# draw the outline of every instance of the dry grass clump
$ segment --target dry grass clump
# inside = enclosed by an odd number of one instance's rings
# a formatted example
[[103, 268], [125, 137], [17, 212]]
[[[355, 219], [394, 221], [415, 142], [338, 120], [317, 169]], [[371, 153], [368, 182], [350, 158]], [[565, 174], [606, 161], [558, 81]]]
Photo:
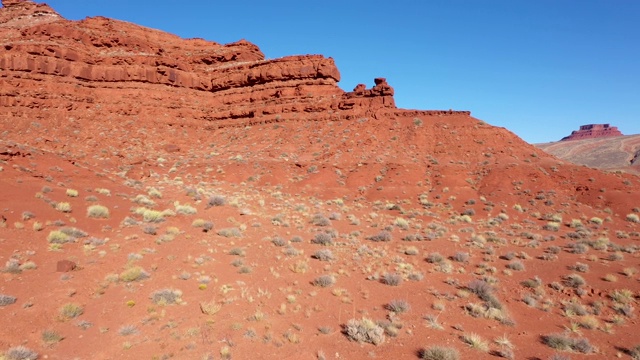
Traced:
[[98, 205], [92, 205], [87, 208], [87, 216], [90, 218], [102, 218], [106, 219], [109, 218], [110, 214], [109, 215], [109, 210], [106, 206]]
[[118, 334], [122, 336], [125, 336], [134, 335], [138, 333], [139, 333], [139, 331], [135, 325], [124, 325], [118, 330]]
[[454, 348], [438, 346], [434, 346], [420, 350], [419, 355], [420, 359], [427, 360], [459, 360], [459, 355], [458, 351]]
[[200, 309], [203, 314], [212, 315], [213, 315], [220, 311], [222, 304], [214, 301], [210, 301], [208, 302], [202, 302], [198, 305], [200, 305]]
[[554, 349], [564, 351], [573, 351], [586, 354], [594, 352], [594, 348], [586, 338], [573, 338], [568, 336], [564, 334], [551, 334], [542, 336], [542, 342], [546, 345]]
[[626, 215], [626, 220], [633, 223], [640, 223], [640, 218], [637, 214], [631, 213]]
[[523, 263], [519, 261], [513, 261], [506, 265], [506, 266], [508, 269], [516, 271], [523, 271], [525, 268]]
[[169, 305], [178, 303], [181, 301], [182, 291], [174, 289], [164, 289], [153, 292], [150, 296], [151, 300], [154, 304], [162, 305]]
[[332, 245], [334, 244], [332, 235], [331, 234], [322, 232], [324, 233], [317, 233], [311, 241], [311, 243], [326, 246]]
[[119, 277], [120, 280], [126, 282], [131, 282], [143, 280], [149, 278], [150, 275], [142, 268], [138, 266], [134, 266], [127, 269], [120, 274]]
[[41, 337], [42, 341], [46, 344], [54, 344], [59, 342], [63, 340], [64, 338], [61, 334], [53, 330], [47, 329], [49, 330], [44, 330], [41, 335]]
[[400, 286], [403, 280], [401, 275], [396, 273], [386, 273], [382, 276], [381, 281], [382, 283], [387, 285], [394, 286]]
[[207, 204], [208, 207], [218, 206], [222, 206], [225, 205], [226, 201], [225, 197], [224, 197], [220, 195], [213, 195], [209, 197]]
[[72, 242], [74, 239], [70, 236], [63, 232], [59, 230], [54, 230], [49, 233], [49, 234], [47, 238], [48, 242], [52, 244], [62, 244], [70, 242]]
[[9, 295], [1, 294], [0, 295], [0, 307], [10, 305], [15, 303], [17, 299], [18, 298]]
[[175, 210], [177, 214], [190, 215], [196, 214], [197, 213], [197, 209], [193, 207], [188, 204], [181, 205], [179, 204], [175, 204]]
[[230, 237], [238, 237], [238, 238], [242, 236], [241, 230], [235, 227], [234, 227], [232, 228], [225, 228], [218, 230], [217, 234], [221, 236], [229, 238]]
[[426, 257], [426, 261], [429, 263], [436, 264], [442, 263], [445, 259], [442, 255], [436, 252], [432, 253], [431, 253]]
[[321, 214], [316, 214], [312, 217], [311, 222], [312, 224], [316, 226], [320, 226], [322, 227], [331, 225], [331, 221], [323, 215]]
[[164, 221], [164, 213], [160, 211], [148, 209], [144, 208], [141, 212], [143, 217], [143, 221], [145, 222], [158, 223]]
[[29, 211], [24, 211], [22, 214], [22, 220], [25, 221], [29, 220], [33, 218], [35, 218], [35, 214]]
[[330, 249], [322, 249], [317, 251], [313, 254], [313, 257], [319, 260], [324, 261], [330, 261], [334, 260], [334, 256]]
[[628, 289], [614, 289], [609, 295], [609, 296], [614, 302], [618, 303], [627, 304], [633, 301], [635, 296], [633, 292], [634, 291], [632, 291]]
[[313, 280], [313, 284], [314, 286], [323, 287], [329, 287], [335, 284], [336, 280], [334, 279], [336, 278], [331, 275], [323, 275], [318, 277]]
[[66, 320], [75, 318], [83, 314], [84, 310], [82, 306], [74, 303], [67, 303], [60, 308], [59, 313], [61, 317], [61, 318]]
[[488, 342], [485, 340], [479, 335], [475, 333], [468, 333], [470, 334], [465, 334], [461, 337], [462, 341], [471, 347], [477, 350], [484, 352], [488, 352], [489, 348]]
[[364, 317], [361, 319], [352, 319], [348, 321], [344, 328], [344, 332], [350, 340], [360, 342], [370, 343], [376, 345], [383, 343], [385, 339], [385, 333], [383, 328], [370, 319]]
[[71, 205], [67, 202], [60, 202], [55, 204], [55, 209], [62, 212], [66, 213], [70, 213], [72, 210], [72, 209]]
[[563, 281], [566, 286], [574, 288], [578, 288], [583, 286], [586, 285], [586, 281], [580, 275], [576, 274], [571, 274], [564, 277]]
[[392, 240], [392, 236], [390, 232], [385, 230], [382, 231], [374, 235], [367, 237], [367, 239], [376, 242], [388, 242]]
[[400, 300], [396, 299], [391, 301], [385, 306], [387, 310], [391, 311], [397, 314], [402, 313], [408, 312], [411, 308], [410, 304], [405, 300]]
[[34, 360], [38, 359], [38, 353], [24, 346], [20, 345], [21, 346], [11, 347], [4, 355], [5, 360]]

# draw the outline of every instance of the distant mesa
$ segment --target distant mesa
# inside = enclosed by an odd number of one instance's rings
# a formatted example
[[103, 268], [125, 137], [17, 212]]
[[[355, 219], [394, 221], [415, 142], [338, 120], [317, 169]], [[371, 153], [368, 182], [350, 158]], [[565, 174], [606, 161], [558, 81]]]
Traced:
[[624, 136], [618, 129], [618, 128], [609, 124], [589, 124], [587, 125], [583, 125], [576, 131], [572, 131], [571, 135], [565, 137], [561, 139], [561, 141], [574, 140], [591, 139], [607, 137]]

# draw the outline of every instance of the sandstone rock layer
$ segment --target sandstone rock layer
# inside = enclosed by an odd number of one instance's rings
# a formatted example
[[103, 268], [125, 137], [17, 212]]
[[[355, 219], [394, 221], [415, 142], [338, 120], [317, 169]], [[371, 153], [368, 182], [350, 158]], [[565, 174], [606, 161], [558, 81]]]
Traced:
[[47, 121], [63, 123], [71, 119], [93, 119], [122, 121], [122, 116], [140, 121], [208, 127], [236, 126], [276, 121], [285, 116], [305, 120], [352, 119], [396, 110], [391, 86], [381, 77], [370, 90], [359, 84], [353, 92], [345, 92], [336, 86], [341, 76], [332, 59], [317, 55], [293, 56], [268, 60], [256, 45], [243, 40], [225, 45], [201, 39], [182, 39], [174, 35], [125, 22], [99, 17], [76, 21], [66, 20], [46, 5], [29, 1], [5, 0], [0, 11], [0, 105], [4, 117], [11, 118], [11, 126], [21, 129], [46, 116]]
[[623, 134], [614, 126], [610, 126], [610, 124], [589, 124], [580, 126], [579, 130], [573, 132], [568, 136], [561, 139], [561, 141], [573, 140], [592, 139], [607, 137], [622, 136]]

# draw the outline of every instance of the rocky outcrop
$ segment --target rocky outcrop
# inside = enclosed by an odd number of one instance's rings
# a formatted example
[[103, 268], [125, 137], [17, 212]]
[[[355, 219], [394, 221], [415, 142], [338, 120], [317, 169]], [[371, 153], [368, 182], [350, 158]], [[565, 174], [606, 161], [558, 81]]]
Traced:
[[19, 120], [11, 123], [18, 127], [45, 117], [51, 121], [62, 122], [69, 119], [136, 117], [136, 121], [151, 121], [182, 125], [227, 126], [274, 121], [283, 117], [313, 120], [346, 119], [366, 116], [375, 117], [382, 111], [396, 110], [393, 88], [382, 78], [378, 78], [370, 90], [361, 84], [351, 92], [345, 92], [337, 86], [341, 76], [332, 59], [317, 55], [291, 56], [267, 61], [257, 46], [244, 40], [224, 45], [201, 39], [185, 39], [160, 31], [102, 17], [89, 18], [79, 21], [70, 21], [63, 18], [47, 5], [25, 0], [3, 0], [4, 8], [0, 9], [0, 112]]
[[611, 126], [608, 124], [589, 124], [580, 126], [579, 130], [573, 132], [568, 136], [561, 139], [561, 141], [573, 140], [592, 139], [598, 138], [618, 136], [624, 135], [619, 131], [617, 127]]
[[[148, 149], [147, 140], [154, 134], [164, 139], [174, 129], [182, 127], [207, 130], [229, 127], [235, 128], [286, 121], [325, 121], [363, 119], [385, 119], [408, 115], [394, 104], [394, 90], [384, 78], [376, 78], [371, 89], [361, 83], [351, 92], [344, 92], [338, 85], [340, 74], [333, 59], [319, 55], [288, 56], [276, 59], [267, 59], [257, 46], [245, 40], [224, 44], [202, 39], [185, 39], [157, 30], [103, 17], [95, 17], [77, 21], [66, 20], [48, 6], [27, 0], [2, 0], [0, 11], [0, 112], [4, 139], [22, 141], [26, 138], [46, 148], [78, 153], [77, 142], [98, 145], [108, 133], [122, 134], [122, 148], [133, 147]], [[418, 117], [427, 114], [468, 116], [469, 112], [443, 111], [426, 112], [407, 110]], [[135, 128], [137, 136], [126, 136]]]

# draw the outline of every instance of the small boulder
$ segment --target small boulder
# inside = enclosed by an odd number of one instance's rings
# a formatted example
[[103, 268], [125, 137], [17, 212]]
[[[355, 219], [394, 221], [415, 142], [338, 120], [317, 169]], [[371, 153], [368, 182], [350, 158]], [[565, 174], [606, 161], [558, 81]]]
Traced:
[[77, 268], [77, 264], [76, 263], [69, 260], [61, 260], [57, 262], [56, 271], [59, 272], [70, 272], [76, 269]]

